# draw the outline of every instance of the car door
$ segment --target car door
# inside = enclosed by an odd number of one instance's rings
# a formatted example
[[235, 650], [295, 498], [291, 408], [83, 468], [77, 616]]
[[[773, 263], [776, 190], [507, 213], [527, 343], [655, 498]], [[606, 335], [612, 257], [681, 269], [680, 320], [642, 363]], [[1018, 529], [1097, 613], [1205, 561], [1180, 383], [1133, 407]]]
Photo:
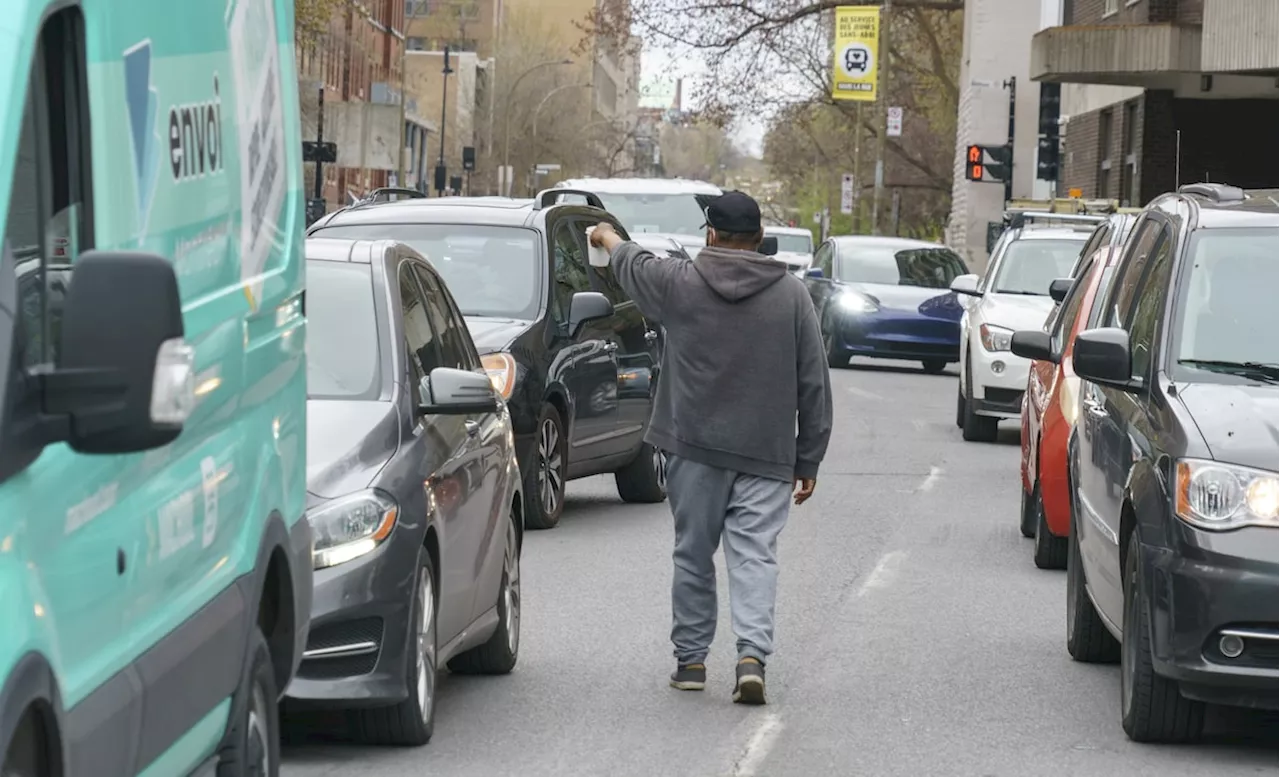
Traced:
[[[467, 429], [464, 415], [422, 415], [419, 387], [435, 368], [450, 366], [446, 361], [442, 334], [433, 318], [417, 276], [417, 261], [402, 257], [394, 275], [401, 303], [399, 328], [408, 360], [407, 390], [411, 393], [411, 428], [403, 443], [408, 448], [400, 454], [422, 465], [417, 479], [423, 484], [425, 504], [436, 511], [440, 546], [438, 636], [442, 645], [461, 632], [470, 622], [472, 595], [472, 565], [467, 557], [468, 515], [466, 470], [475, 449], [473, 440]], [[411, 520], [427, 520], [429, 515], [405, 517]]]
[[[605, 441], [603, 447], [607, 456], [635, 451], [639, 448], [651, 414], [659, 357], [659, 323], [649, 321], [637, 305], [619, 285], [611, 268], [587, 267], [592, 290], [604, 294], [614, 306], [615, 314], [611, 319], [602, 323], [602, 328], [608, 328], [618, 346], [616, 395], [617, 409], [615, 436]], [[576, 225], [580, 231], [599, 222], [595, 217], [579, 217]], [[616, 220], [606, 218], [625, 240], [627, 234]]]
[[619, 339], [610, 319], [586, 322], [576, 334], [567, 329], [572, 297], [576, 293], [592, 291], [586, 254], [587, 248], [585, 234], [571, 215], [549, 220], [548, 229], [553, 266], [552, 312], [558, 326], [552, 350], [552, 361], [548, 382], [561, 384], [568, 393], [571, 418], [566, 419], [570, 465], [576, 465], [606, 455], [612, 444], [618, 416], [617, 381]]

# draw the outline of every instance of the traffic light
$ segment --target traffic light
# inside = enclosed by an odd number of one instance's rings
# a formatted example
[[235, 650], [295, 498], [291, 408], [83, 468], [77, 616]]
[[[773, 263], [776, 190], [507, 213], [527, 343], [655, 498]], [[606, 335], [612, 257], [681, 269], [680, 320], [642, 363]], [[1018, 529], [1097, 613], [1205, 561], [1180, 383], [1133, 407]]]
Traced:
[[966, 172], [966, 180], [978, 182], [997, 182], [1002, 183], [1009, 180], [1010, 176], [1012, 159], [1011, 149], [1007, 146], [993, 146], [971, 145], [967, 147]]
[[1059, 168], [1061, 85], [1054, 83], [1041, 83], [1039, 105], [1039, 133], [1037, 167], [1037, 178], [1041, 180], [1056, 181], [1059, 175]]

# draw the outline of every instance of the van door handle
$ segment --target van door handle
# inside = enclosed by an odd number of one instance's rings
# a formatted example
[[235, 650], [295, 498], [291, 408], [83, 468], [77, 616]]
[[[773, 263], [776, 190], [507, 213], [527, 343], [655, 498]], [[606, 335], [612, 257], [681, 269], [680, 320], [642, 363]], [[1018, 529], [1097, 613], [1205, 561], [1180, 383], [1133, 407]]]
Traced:
[[644, 338], [648, 343], [652, 343], [656, 341], [659, 336], [657, 332], [653, 330], [647, 330], [645, 333]]
[[480, 423], [473, 420], [465, 420], [464, 425], [468, 435], [472, 437], [477, 436], [480, 430]]

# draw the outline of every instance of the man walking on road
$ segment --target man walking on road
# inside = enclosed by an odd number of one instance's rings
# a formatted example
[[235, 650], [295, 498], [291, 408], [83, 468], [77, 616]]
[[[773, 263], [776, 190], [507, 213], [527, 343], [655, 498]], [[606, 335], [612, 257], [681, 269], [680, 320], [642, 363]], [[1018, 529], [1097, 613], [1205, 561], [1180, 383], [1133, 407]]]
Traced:
[[589, 237], [593, 246], [606, 249], [616, 278], [648, 318], [664, 325], [666, 340], [658, 394], [645, 442], [667, 453], [667, 486], [675, 524], [672, 639], [677, 665], [670, 684], [680, 690], [703, 690], [706, 677], [705, 663], [717, 625], [717, 601], [714, 556], [722, 537], [730, 584], [731, 618], [739, 655], [733, 701], [750, 704], [765, 704], [765, 664], [773, 649], [778, 537], [787, 520], [792, 489], [797, 506], [811, 497], [832, 428], [832, 399], [827, 365], [813, 303], [803, 283], [789, 273], [786, 265], [757, 253], [763, 238], [760, 209], [750, 196], [734, 191], [715, 199], [706, 210], [707, 245], [694, 261], [657, 256], [632, 242], [624, 242], [608, 223], [597, 226]]

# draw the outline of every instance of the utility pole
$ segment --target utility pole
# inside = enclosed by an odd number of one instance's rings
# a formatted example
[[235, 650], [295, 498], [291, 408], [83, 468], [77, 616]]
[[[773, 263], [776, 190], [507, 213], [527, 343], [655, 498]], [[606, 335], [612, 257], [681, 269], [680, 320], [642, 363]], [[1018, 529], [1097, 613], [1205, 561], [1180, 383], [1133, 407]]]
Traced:
[[863, 186], [861, 167], [862, 107], [862, 101], [854, 105], [855, 121], [853, 174], [854, 180], [852, 228], [851, 234], [856, 235], [861, 234], [861, 193]]
[[448, 78], [453, 71], [450, 65], [450, 48], [446, 45], [443, 52], [444, 66], [442, 71], [443, 77], [442, 102], [440, 132], [440, 151], [438, 163], [435, 174], [435, 183], [438, 196], [443, 196], [447, 184], [445, 160], [445, 144], [447, 124], [447, 108]]
[[889, 46], [890, 36], [892, 0], [884, 0], [880, 26], [880, 39], [878, 47], [878, 75], [879, 85], [877, 98], [877, 152], [871, 221], [872, 235], [880, 235], [879, 215], [884, 186], [885, 170], [885, 157], [887, 138], [887, 111], [889, 99], [890, 63]]
[[[408, 141], [407, 134], [407, 73], [406, 69], [407, 61], [407, 34], [400, 43], [402, 48], [400, 66], [401, 83], [400, 88], [400, 141], [397, 186], [402, 187], [406, 186], [406, 164], [405, 149]], [[407, 19], [405, 25], [407, 29]]]
[[324, 163], [337, 163], [337, 150], [335, 142], [324, 142], [323, 130], [324, 126], [324, 96], [325, 88], [321, 82], [318, 93], [317, 139], [314, 141], [302, 141], [302, 157], [304, 162], [311, 162], [315, 164], [315, 176], [313, 192], [313, 198], [307, 202], [306, 223], [310, 225], [325, 215], [326, 207], [323, 190], [324, 185], [323, 170]]
[[1012, 200], [1014, 160], [1015, 127], [1016, 111], [1016, 77], [1012, 76], [1003, 84], [1009, 90], [1009, 111], [1007, 144], [1008, 154], [1008, 174], [1004, 184], [1004, 199], [1006, 204]]
[[[325, 86], [322, 82], [319, 87], [318, 96], [317, 137], [316, 142], [319, 149], [323, 144], [324, 114], [325, 110]], [[315, 178], [313, 194], [315, 200], [323, 202], [323, 163], [318, 158], [315, 164]]]

